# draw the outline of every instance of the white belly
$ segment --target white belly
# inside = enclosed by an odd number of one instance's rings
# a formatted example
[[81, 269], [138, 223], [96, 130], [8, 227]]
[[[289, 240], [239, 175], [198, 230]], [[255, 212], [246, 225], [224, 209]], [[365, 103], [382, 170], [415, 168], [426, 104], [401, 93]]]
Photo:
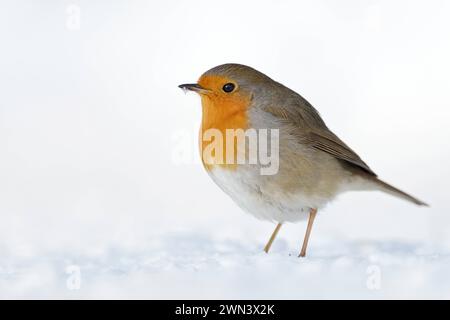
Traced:
[[307, 219], [311, 208], [320, 208], [324, 206], [329, 199], [307, 196], [299, 190], [289, 193], [281, 190], [277, 185], [277, 181], [274, 181], [274, 176], [266, 176], [260, 175], [258, 166], [240, 165], [237, 169], [233, 170], [225, 169], [221, 167], [215, 167], [207, 171], [215, 182], [226, 193], [245, 211], [253, 215], [259, 219], [280, 222], [294, 222]]

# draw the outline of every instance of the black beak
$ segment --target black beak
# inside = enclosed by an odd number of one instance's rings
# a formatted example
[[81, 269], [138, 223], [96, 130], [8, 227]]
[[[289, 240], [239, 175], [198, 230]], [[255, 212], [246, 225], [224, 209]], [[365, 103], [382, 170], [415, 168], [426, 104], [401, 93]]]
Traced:
[[188, 90], [191, 91], [198, 92], [202, 92], [209, 91], [198, 84], [182, 84], [178, 86], [178, 87], [186, 91]]

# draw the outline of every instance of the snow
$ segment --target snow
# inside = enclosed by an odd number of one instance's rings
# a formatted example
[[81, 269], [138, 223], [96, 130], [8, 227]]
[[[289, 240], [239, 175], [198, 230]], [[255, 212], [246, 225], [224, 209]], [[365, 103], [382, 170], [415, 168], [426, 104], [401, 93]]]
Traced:
[[[147, 1], [95, 1], [47, 2], [25, 1], [0, 2], [0, 197], [0, 298], [284, 298], [288, 299], [313, 298], [450, 298], [450, 208], [448, 199], [450, 119], [450, 82], [449, 1], [347, 1], [336, 3], [329, 1], [259, 1], [256, 16], [254, 3], [199, 1], [195, 6], [185, 1], [165, 1], [158, 4]], [[328, 125], [378, 173], [380, 178], [432, 205], [427, 209], [378, 193], [346, 193], [319, 213], [314, 224], [307, 258], [297, 258], [305, 230], [305, 222], [283, 225], [269, 255], [261, 251], [276, 225], [258, 220], [242, 212], [210, 179], [199, 163], [196, 139], [200, 118], [199, 97], [183, 94], [177, 85], [196, 81], [202, 72], [225, 61], [250, 64], [302, 94], [318, 109]], [[81, 13], [80, 19], [68, 16]]]
[[[275, 244], [272, 253], [266, 254], [261, 251], [260, 244], [254, 243], [246, 245], [234, 240], [222, 241], [204, 236], [195, 237], [187, 233], [156, 240], [143, 251], [136, 251], [111, 249], [96, 257], [76, 256], [61, 252], [41, 257], [29, 257], [1, 264], [0, 271], [1, 298], [113, 298], [162, 299], [333, 299], [351, 298], [362, 299], [399, 298], [450, 298], [450, 283], [448, 279], [450, 256], [448, 250], [443, 253], [439, 250], [415, 243], [389, 241], [383, 242], [361, 242], [327, 243], [312, 245], [310, 256], [303, 259], [297, 257], [297, 252], [287, 248], [284, 240]], [[69, 278], [65, 268], [75, 265], [80, 268], [80, 287], [73, 290], [66, 283]]]

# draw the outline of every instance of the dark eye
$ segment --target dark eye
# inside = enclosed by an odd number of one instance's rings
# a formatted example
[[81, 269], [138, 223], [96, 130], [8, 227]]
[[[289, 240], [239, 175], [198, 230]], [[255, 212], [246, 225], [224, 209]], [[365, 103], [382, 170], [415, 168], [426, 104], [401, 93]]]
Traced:
[[223, 89], [224, 92], [228, 93], [232, 92], [235, 88], [235, 85], [232, 83], [228, 83], [224, 85], [222, 89]]

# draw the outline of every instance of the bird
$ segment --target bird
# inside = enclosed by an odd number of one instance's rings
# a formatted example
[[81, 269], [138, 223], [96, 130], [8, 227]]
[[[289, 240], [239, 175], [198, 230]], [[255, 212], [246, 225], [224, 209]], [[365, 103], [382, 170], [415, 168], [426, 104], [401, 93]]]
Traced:
[[[179, 88], [197, 93], [201, 97], [202, 116], [199, 134], [199, 147], [203, 165], [211, 179], [246, 212], [261, 220], [268, 220], [277, 224], [263, 251], [268, 253], [282, 225], [289, 222], [308, 221], [299, 257], [305, 257], [314, 221], [318, 212], [340, 194], [349, 191], [381, 191], [420, 206], [428, 206], [426, 203], [379, 179], [377, 175], [353, 150], [328, 128], [316, 109], [304, 98], [299, 94], [254, 68], [242, 64], [226, 63], [212, 68], [202, 74], [196, 83], [180, 84]], [[241, 130], [246, 131], [251, 129], [258, 130], [277, 130], [278, 138], [277, 142], [278, 166], [276, 174], [261, 174], [262, 163], [236, 162], [236, 156], [227, 162], [220, 149], [227, 145], [237, 153], [244, 153], [244, 159], [249, 159], [250, 147], [237, 145], [235, 137], [227, 136], [227, 130]], [[225, 141], [210, 153], [221, 161], [208, 159], [204, 152], [212, 142], [211, 137], [204, 137], [211, 131], [221, 134]]]

